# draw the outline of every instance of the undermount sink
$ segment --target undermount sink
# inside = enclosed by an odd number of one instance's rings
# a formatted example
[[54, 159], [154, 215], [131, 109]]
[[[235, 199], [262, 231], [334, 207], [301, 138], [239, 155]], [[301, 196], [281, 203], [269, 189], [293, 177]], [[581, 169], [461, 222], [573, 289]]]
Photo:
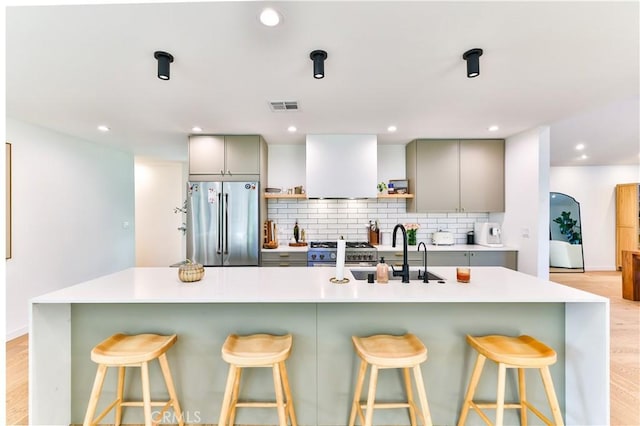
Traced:
[[[356, 280], [367, 280], [368, 274], [373, 273], [375, 277], [376, 271], [375, 267], [370, 269], [351, 269], [350, 271]], [[416, 270], [409, 270], [409, 280], [422, 280], [422, 276], [418, 277], [420, 271]], [[433, 273], [428, 271], [428, 279], [436, 281], [444, 281], [444, 278]], [[393, 276], [391, 269], [389, 272], [389, 280], [400, 280], [403, 278], [400, 276]]]

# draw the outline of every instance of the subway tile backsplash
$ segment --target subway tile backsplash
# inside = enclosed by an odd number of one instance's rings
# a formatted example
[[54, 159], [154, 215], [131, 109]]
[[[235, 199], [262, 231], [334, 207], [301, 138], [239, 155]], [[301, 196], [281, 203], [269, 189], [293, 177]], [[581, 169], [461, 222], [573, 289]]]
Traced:
[[268, 218], [277, 224], [279, 242], [283, 244], [292, 238], [294, 224], [297, 219], [300, 228], [305, 230], [307, 241], [335, 240], [342, 236], [349, 241], [367, 241], [369, 220], [377, 220], [382, 231], [392, 231], [396, 224], [416, 223], [420, 225], [417, 234], [418, 241], [431, 242], [432, 233], [440, 230], [453, 232], [456, 244], [465, 244], [467, 232], [473, 230], [475, 222], [488, 222], [489, 213], [406, 213], [406, 199], [360, 199], [356, 200], [286, 199], [268, 199]]

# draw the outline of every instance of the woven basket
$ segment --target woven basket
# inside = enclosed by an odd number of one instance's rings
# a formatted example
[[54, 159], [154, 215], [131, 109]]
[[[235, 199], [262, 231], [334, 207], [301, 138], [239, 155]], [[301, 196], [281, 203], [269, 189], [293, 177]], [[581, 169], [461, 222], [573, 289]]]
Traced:
[[188, 263], [179, 266], [178, 270], [179, 274], [179, 279], [183, 282], [195, 282], [200, 280], [203, 278], [205, 270], [202, 264], [198, 264]]

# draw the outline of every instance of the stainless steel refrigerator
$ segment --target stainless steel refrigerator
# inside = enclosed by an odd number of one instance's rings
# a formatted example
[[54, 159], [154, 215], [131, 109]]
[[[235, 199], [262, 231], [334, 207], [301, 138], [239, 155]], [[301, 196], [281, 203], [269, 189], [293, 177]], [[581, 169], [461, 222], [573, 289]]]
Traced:
[[259, 182], [188, 182], [187, 209], [187, 258], [205, 266], [257, 266], [259, 262]]

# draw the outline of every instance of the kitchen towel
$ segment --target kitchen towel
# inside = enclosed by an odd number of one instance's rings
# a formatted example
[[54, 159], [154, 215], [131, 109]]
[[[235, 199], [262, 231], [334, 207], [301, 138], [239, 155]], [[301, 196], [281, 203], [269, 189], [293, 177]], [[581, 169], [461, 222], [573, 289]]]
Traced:
[[341, 239], [337, 241], [337, 248], [336, 271], [336, 279], [341, 282], [344, 278], [345, 250], [346, 252], [346, 240]]

